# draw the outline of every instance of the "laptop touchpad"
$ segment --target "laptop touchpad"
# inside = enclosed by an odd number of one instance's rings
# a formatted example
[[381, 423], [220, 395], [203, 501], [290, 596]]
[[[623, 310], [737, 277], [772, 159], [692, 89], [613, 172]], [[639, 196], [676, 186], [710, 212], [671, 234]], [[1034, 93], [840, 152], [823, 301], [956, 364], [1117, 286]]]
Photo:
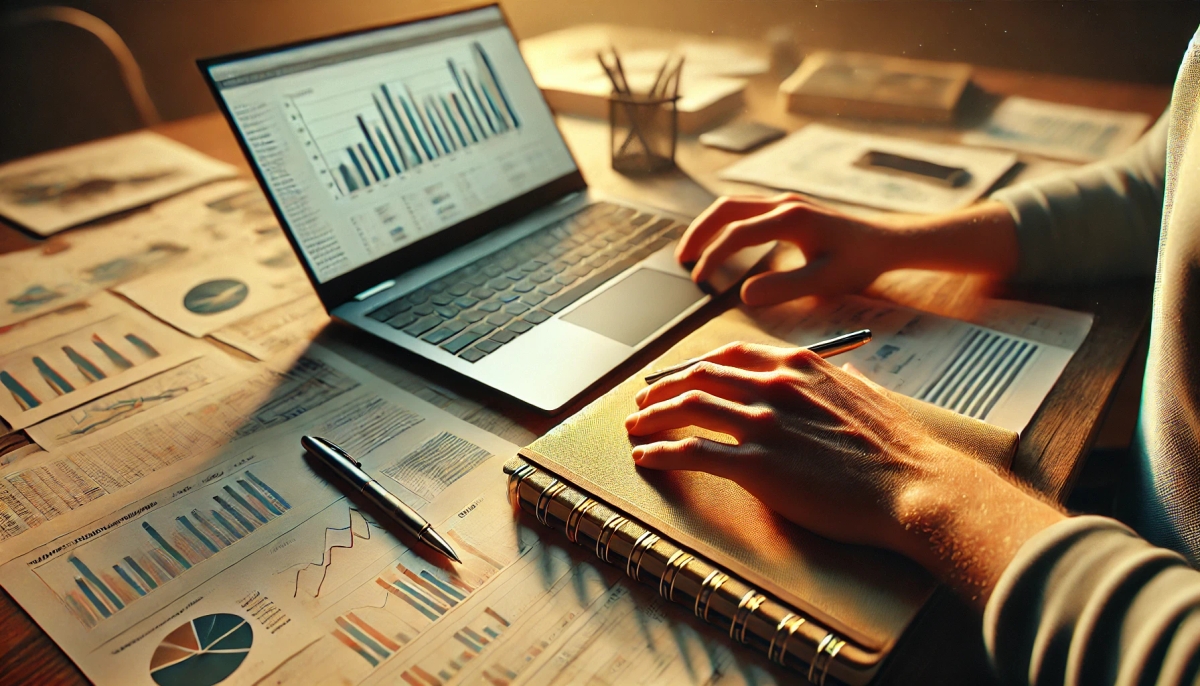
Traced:
[[671, 275], [653, 269], [641, 268], [563, 317], [564, 320], [630, 346], [635, 346], [706, 295], [689, 279]]

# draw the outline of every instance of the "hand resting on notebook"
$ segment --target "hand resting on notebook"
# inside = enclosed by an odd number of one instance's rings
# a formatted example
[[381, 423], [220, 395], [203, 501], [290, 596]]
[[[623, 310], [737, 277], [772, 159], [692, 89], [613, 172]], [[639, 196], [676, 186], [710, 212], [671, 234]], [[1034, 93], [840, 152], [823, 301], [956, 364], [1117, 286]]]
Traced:
[[1025, 540], [1065, 515], [1030, 495], [989, 468], [941, 444], [878, 387], [856, 373], [836, 367], [805, 349], [734, 343], [707, 354], [701, 363], [651, 384], [635, 398], [640, 409], [626, 419], [630, 435], [649, 438], [660, 432], [696, 425], [734, 437], [736, 446], [696, 437], [647, 443], [634, 447], [633, 458], [641, 468], [702, 470], [734, 481], [788, 519], [828, 538], [886, 548], [909, 556], [943, 578], [981, 608], [1002, 571]]

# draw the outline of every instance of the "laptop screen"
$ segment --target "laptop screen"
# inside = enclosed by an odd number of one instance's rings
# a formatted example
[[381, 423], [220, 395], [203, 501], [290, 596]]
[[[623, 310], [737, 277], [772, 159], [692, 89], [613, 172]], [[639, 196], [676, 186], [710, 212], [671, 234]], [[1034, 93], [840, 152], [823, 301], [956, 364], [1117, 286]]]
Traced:
[[384, 257], [448, 230], [578, 170], [499, 10], [495, 6], [202, 64], [315, 281], [320, 285]]

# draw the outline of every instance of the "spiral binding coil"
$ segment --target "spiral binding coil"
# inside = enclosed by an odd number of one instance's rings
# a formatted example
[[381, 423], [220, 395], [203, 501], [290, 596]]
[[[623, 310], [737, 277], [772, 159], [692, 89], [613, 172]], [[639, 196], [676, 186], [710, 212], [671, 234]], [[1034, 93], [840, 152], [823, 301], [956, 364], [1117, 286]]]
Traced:
[[[556, 502], [568, 503], [572, 497], [578, 497], [566, 515], [563, 528], [568, 540], [579, 545], [580, 528], [586, 520], [592, 528], [600, 524], [600, 516], [605, 518], [596, 535], [594, 549], [598, 558], [617, 565], [623, 560], [613, 560], [613, 540], [620, 534], [626, 544], [630, 544], [629, 552], [623, 561], [626, 575], [640, 582], [644, 562], [659, 542], [668, 544], [668, 548], [658, 553], [668, 558], [657, 581], [659, 596], [676, 603], [676, 584], [692, 562], [699, 563], [702, 570], [710, 570], [700, 583], [693, 602], [694, 615], [708, 621], [729, 621], [729, 637], [746, 645], [749, 621], [762, 609], [770, 618], [787, 609], [752, 587], [742, 593], [734, 610], [719, 609], [720, 620], [709, 620], [710, 608], [721, 589], [734, 578], [659, 535], [636, 525], [631, 532], [623, 526], [636, 523], [548, 473], [530, 485], [534, 492], [525, 491], [526, 500], [521, 499], [521, 485], [540, 472], [535, 466], [523, 461], [517, 466], [509, 468], [509, 496], [515, 508], [521, 508], [522, 501], [542, 525], [553, 526], [561, 519], [561, 514], [551, 516], [549, 507]], [[758, 637], [767, 644], [767, 659], [784, 666], [795, 668], [800, 660], [790, 651], [792, 639], [809, 620], [793, 612], [786, 612], [776, 625], [768, 641], [766, 636]], [[831, 632], [826, 632], [808, 663], [806, 675], [810, 683], [823, 686], [832, 665], [847, 642]], [[723, 607], [732, 607], [733, 598], [724, 598]], [[734, 593], [741, 592], [744, 582], [738, 581]], [[539, 486], [546, 477], [550, 480], [543, 486]]]

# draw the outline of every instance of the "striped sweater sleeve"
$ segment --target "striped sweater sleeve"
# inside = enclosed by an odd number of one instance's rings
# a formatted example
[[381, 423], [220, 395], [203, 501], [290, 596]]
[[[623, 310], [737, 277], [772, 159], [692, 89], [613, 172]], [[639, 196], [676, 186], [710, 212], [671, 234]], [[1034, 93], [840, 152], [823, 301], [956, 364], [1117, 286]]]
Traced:
[[1048, 528], [1026, 542], [1003, 574], [984, 612], [985, 643], [1001, 681], [1006, 684], [1066, 684], [1074, 686], [1109, 684], [1200, 684], [1200, 572], [1190, 567], [1179, 554], [1150, 545], [1120, 523], [1100, 516], [1073, 517]]
[[1158, 248], [1163, 202], [1168, 117], [1164, 114], [1133, 146], [1117, 156], [1090, 165], [1005, 188], [990, 196], [1007, 206], [1016, 223], [1020, 262], [1012, 280], [1028, 282], [1084, 282], [1153, 275]]

